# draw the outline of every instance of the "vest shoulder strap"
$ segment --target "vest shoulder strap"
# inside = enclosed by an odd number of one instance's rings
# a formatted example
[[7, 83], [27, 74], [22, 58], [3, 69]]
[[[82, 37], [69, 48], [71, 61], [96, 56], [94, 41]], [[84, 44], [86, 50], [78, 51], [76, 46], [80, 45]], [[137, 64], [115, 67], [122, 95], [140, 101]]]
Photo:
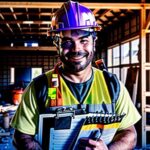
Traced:
[[39, 113], [45, 113], [45, 104], [48, 94], [48, 80], [46, 75], [44, 74], [43, 74], [39, 76], [32, 80], [34, 80], [35, 95], [37, 100], [37, 104], [39, 108]]
[[109, 92], [112, 102], [112, 103], [116, 103], [116, 102], [118, 99], [120, 91], [120, 84], [118, 79], [116, 75], [111, 73], [106, 70], [103, 70], [103, 74], [108, 88]]
[[116, 102], [118, 99], [120, 91], [120, 86], [119, 81], [116, 75], [111, 73], [107, 71], [107, 68], [105, 64], [103, 59], [100, 59], [95, 61], [96, 67], [102, 71], [103, 71], [103, 74], [108, 88], [109, 92], [112, 102], [112, 103], [116, 103]]

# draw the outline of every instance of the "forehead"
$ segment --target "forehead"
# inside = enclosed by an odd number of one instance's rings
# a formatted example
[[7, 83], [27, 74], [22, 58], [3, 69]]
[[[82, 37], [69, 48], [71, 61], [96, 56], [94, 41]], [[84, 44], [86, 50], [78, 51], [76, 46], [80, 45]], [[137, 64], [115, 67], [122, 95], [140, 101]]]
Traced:
[[90, 34], [90, 32], [85, 30], [81, 30], [77, 29], [79, 30], [72, 30], [62, 31], [61, 35], [64, 37], [70, 37], [75, 36], [76, 37], [89, 36]]

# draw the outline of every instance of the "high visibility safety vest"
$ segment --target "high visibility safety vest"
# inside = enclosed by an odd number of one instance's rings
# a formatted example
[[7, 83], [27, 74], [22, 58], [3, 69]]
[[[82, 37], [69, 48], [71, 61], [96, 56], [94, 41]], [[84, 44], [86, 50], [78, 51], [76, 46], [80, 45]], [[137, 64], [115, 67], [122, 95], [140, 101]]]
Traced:
[[[56, 65], [54, 69], [50, 74], [50, 83], [48, 83], [48, 78], [46, 74], [42, 74], [42, 75], [34, 79], [34, 85], [36, 93], [36, 97], [39, 108], [40, 113], [53, 112], [57, 108], [61, 106], [72, 107], [76, 109], [85, 109], [87, 113], [92, 112], [100, 112], [115, 113], [115, 105], [118, 99], [120, 90], [120, 85], [116, 75], [112, 74], [105, 70], [101, 71], [97, 70], [98, 69], [93, 68], [94, 72], [94, 78], [95, 82], [91, 85], [93, 89], [88, 92], [86, 99], [81, 105], [71, 93], [63, 79], [60, 76], [58, 71], [58, 67], [60, 67], [60, 65]], [[99, 94], [100, 93], [99, 89], [99, 85], [103, 90], [103, 95]], [[99, 76], [101, 76], [100, 80]]]
[[[87, 134], [90, 138], [91, 136], [91, 130], [96, 131], [102, 131], [100, 136], [104, 141], [108, 145], [112, 140], [116, 132], [119, 127], [120, 123], [123, 118], [125, 114], [115, 114], [115, 105], [118, 99], [120, 91], [120, 85], [116, 75], [112, 74], [105, 70], [101, 71], [95, 68], [93, 68], [94, 74], [94, 78], [92, 82], [91, 87], [88, 92], [86, 97], [82, 104], [80, 104], [72, 94], [68, 88], [62, 77], [59, 74], [58, 70], [60, 65], [57, 65], [55, 69], [52, 71], [48, 73], [50, 74], [47, 78], [47, 74], [42, 74], [42, 75], [34, 79], [34, 83], [36, 94], [37, 103], [39, 107], [40, 114], [45, 113], [55, 113], [57, 108], [64, 107], [71, 107], [76, 110], [81, 110], [80, 113], [94, 113], [99, 114], [94, 117], [95, 118], [92, 117], [88, 119], [82, 127], [81, 130], [81, 136], [79, 137], [83, 137]], [[48, 77], [51, 77], [50, 78], [49, 83], [48, 81]], [[102, 94], [100, 90], [100, 89], [102, 89]], [[81, 111], [84, 110], [84, 112]]]

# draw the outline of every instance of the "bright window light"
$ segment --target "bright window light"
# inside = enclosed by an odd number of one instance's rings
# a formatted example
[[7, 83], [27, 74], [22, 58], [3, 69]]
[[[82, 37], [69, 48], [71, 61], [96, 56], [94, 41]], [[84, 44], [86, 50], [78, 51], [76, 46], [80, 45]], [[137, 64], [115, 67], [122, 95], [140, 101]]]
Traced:
[[40, 45], [36, 42], [25, 42], [24, 45], [26, 47], [38, 47]]
[[13, 47], [14, 46], [14, 42], [13, 44], [12, 42], [10, 46]]
[[14, 73], [15, 69], [16, 68], [11, 67], [10, 70], [10, 84], [14, 84], [15, 80], [15, 71]]
[[108, 53], [107, 58], [108, 61], [107, 62], [108, 67], [112, 66], [112, 49], [108, 49]]
[[38, 43], [32, 43], [32, 47], [38, 47]]
[[119, 65], [120, 61], [119, 56], [120, 58], [120, 50], [119, 52], [120, 49], [119, 48], [121, 47], [117, 46], [113, 48], [113, 65], [116, 66], [114, 65]]
[[129, 51], [129, 42], [126, 43], [121, 45], [121, 63], [124, 64], [129, 64], [129, 60], [130, 56]]
[[138, 63], [139, 61], [138, 55], [139, 49], [139, 39], [137, 39], [132, 41], [131, 42], [131, 62], [134, 63]]
[[42, 68], [32, 68], [32, 78], [31, 76], [32, 79], [42, 74]]
[[24, 46], [27, 47], [27, 43], [24, 43]]

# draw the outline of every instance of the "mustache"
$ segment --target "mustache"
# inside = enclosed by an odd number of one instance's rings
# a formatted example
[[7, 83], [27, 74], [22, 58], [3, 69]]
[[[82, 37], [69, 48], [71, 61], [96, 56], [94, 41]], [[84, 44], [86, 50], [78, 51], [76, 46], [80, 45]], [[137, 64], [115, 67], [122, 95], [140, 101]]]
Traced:
[[86, 56], [90, 53], [87, 52], [80, 51], [76, 52], [69, 52], [64, 56], [68, 57], [81, 56]]

